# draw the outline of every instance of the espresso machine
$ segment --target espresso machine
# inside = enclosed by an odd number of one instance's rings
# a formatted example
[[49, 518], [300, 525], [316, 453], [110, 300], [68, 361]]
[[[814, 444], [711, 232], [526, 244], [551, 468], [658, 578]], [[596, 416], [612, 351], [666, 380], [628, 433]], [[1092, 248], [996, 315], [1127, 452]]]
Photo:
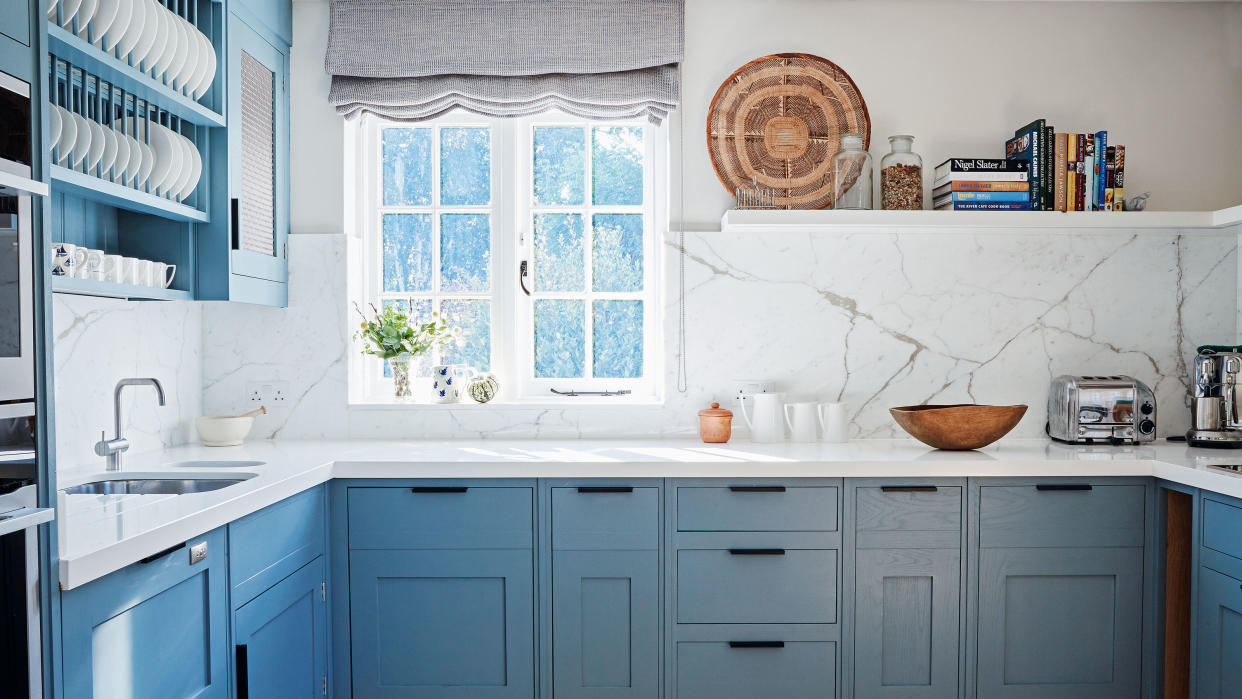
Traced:
[[1206, 345], [1198, 348], [1198, 353], [1194, 361], [1193, 377], [1192, 425], [1186, 436], [1189, 445], [1195, 447], [1230, 448], [1242, 448], [1242, 417], [1239, 413], [1239, 379], [1242, 374], [1242, 347]]

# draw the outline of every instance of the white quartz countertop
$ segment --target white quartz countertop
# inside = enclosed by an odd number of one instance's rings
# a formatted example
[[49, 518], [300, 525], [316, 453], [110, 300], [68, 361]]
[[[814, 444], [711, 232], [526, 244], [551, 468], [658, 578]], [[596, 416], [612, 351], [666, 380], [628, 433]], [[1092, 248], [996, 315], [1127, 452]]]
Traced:
[[[333, 478], [673, 478], [706, 477], [731, 478], [871, 477], [884, 478], [947, 477], [1150, 476], [1242, 498], [1242, 476], [1208, 467], [1212, 464], [1242, 463], [1242, 453], [1162, 443], [1149, 446], [1070, 446], [1039, 439], [1008, 439], [974, 452], [935, 451], [911, 439], [855, 441], [843, 444], [752, 444], [706, 445], [696, 440], [524, 441], [363, 442], [259, 441], [236, 447], [210, 448], [195, 445], [124, 457], [124, 471], [136, 477], [241, 472], [256, 474], [242, 482], [211, 492], [175, 495], [60, 495], [58, 507], [61, 588], [74, 588]], [[104, 473], [102, 459], [97, 468], [58, 471], [59, 489], [94, 480]], [[205, 460], [241, 460], [265, 462], [260, 466], [232, 468], [184, 466], [180, 463]]]

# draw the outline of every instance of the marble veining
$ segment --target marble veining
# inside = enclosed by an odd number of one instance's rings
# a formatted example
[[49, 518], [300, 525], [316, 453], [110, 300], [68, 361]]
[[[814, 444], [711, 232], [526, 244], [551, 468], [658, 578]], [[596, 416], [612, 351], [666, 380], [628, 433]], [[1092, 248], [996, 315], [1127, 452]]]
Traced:
[[[926, 402], [1028, 403], [1031, 407], [1014, 436], [1042, 436], [1048, 381], [1060, 373], [1127, 373], [1153, 386], [1160, 404], [1160, 434], [1183, 432], [1188, 422], [1186, 365], [1197, 344], [1235, 341], [1238, 319], [1237, 231], [1061, 232], [974, 229], [964, 232], [891, 229], [838, 235], [690, 233], [686, 235], [688, 392], [675, 391], [676, 301], [671, 293], [665, 307], [665, 398], [663, 406], [512, 407], [475, 405], [409, 411], [348, 406], [349, 335], [346, 237], [337, 235], [295, 235], [290, 237], [290, 308], [286, 311], [235, 304], [205, 305], [203, 312], [203, 390], [207, 414], [242, 411], [246, 381], [278, 379], [290, 383], [290, 403], [256, 422], [254, 437], [313, 438], [582, 438], [683, 436], [696, 431], [696, 411], [715, 399], [729, 406], [732, 383], [737, 378], [769, 378], [796, 400], [838, 400], [849, 404], [853, 438], [881, 438], [901, 435], [887, 413], [888, 407]], [[676, 241], [666, 242], [665, 289], [676, 289]]]

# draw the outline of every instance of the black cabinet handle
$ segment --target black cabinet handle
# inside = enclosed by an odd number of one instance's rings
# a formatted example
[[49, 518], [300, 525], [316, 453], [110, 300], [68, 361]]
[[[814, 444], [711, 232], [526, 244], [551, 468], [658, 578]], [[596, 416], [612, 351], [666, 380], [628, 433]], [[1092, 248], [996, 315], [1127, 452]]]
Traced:
[[729, 641], [730, 648], [784, 648], [785, 644], [783, 641]]
[[139, 560], [139, 563], [145, 564], [153, 562], [165, 556], [166, 555], [185, 548], [186, 545], [183, 541], [182, 543], [172, 546], [153, 554]]
[[633, 493], [634, 487], [613, 486], [585, 486], [576, 488], [578, 493]]
[[241, 234], [240, 229], [239, 198], [232, 198], [230, 201], [230, 222], [232, 249], [237, 250], [241, 250], [240, 238]]
[[1093, 489], [1093, 486], [1089, 484], [1039, 484], [1035, 487], [1040, 491], [1089, 491]]
[[778, 548], [731, 548], [727, 551], [732, 555], [745, 555], [776, 556], [785, 555], [786, 550]]
[[468, 491], [468, 487], [458, 486], [417, 486], [411, 488], [411, 492], [416, 493], [464, 493]]
[[729, 490], [732, 492], [769, 493], [781, 493], [786, 492], [786, 486], [729, 486]]
[[237, 699], [248, 699], [249, 694], [248, 689], [248, 671], [247, 644], [238, 644], [235, 648], [235, 664], [237, 679]]
[[881, 486], [881, 491], [887, 493], [916, 492], [938, 492], [938, 487], [929, 485], [897, 485], [893, 486]]

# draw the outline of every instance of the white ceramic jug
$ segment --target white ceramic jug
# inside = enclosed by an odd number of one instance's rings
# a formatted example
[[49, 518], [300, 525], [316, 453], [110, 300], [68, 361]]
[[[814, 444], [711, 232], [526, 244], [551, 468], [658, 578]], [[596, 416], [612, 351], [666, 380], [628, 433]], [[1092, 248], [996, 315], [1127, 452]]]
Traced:
[[801, 403], [788, 403], [784, 405], [784, 412], [785, 422], [789, 427], [791, 440], [795, 442], [818, 442], [818, 405], [813, 402], [803, 402]]
[[785, 429], [783, 413], [785, 393], [777, 393], [758, 393], [738, 396], [740, 411], [751, 432], [752, 441], [759, 443], [771, 443], [785, 441]]

